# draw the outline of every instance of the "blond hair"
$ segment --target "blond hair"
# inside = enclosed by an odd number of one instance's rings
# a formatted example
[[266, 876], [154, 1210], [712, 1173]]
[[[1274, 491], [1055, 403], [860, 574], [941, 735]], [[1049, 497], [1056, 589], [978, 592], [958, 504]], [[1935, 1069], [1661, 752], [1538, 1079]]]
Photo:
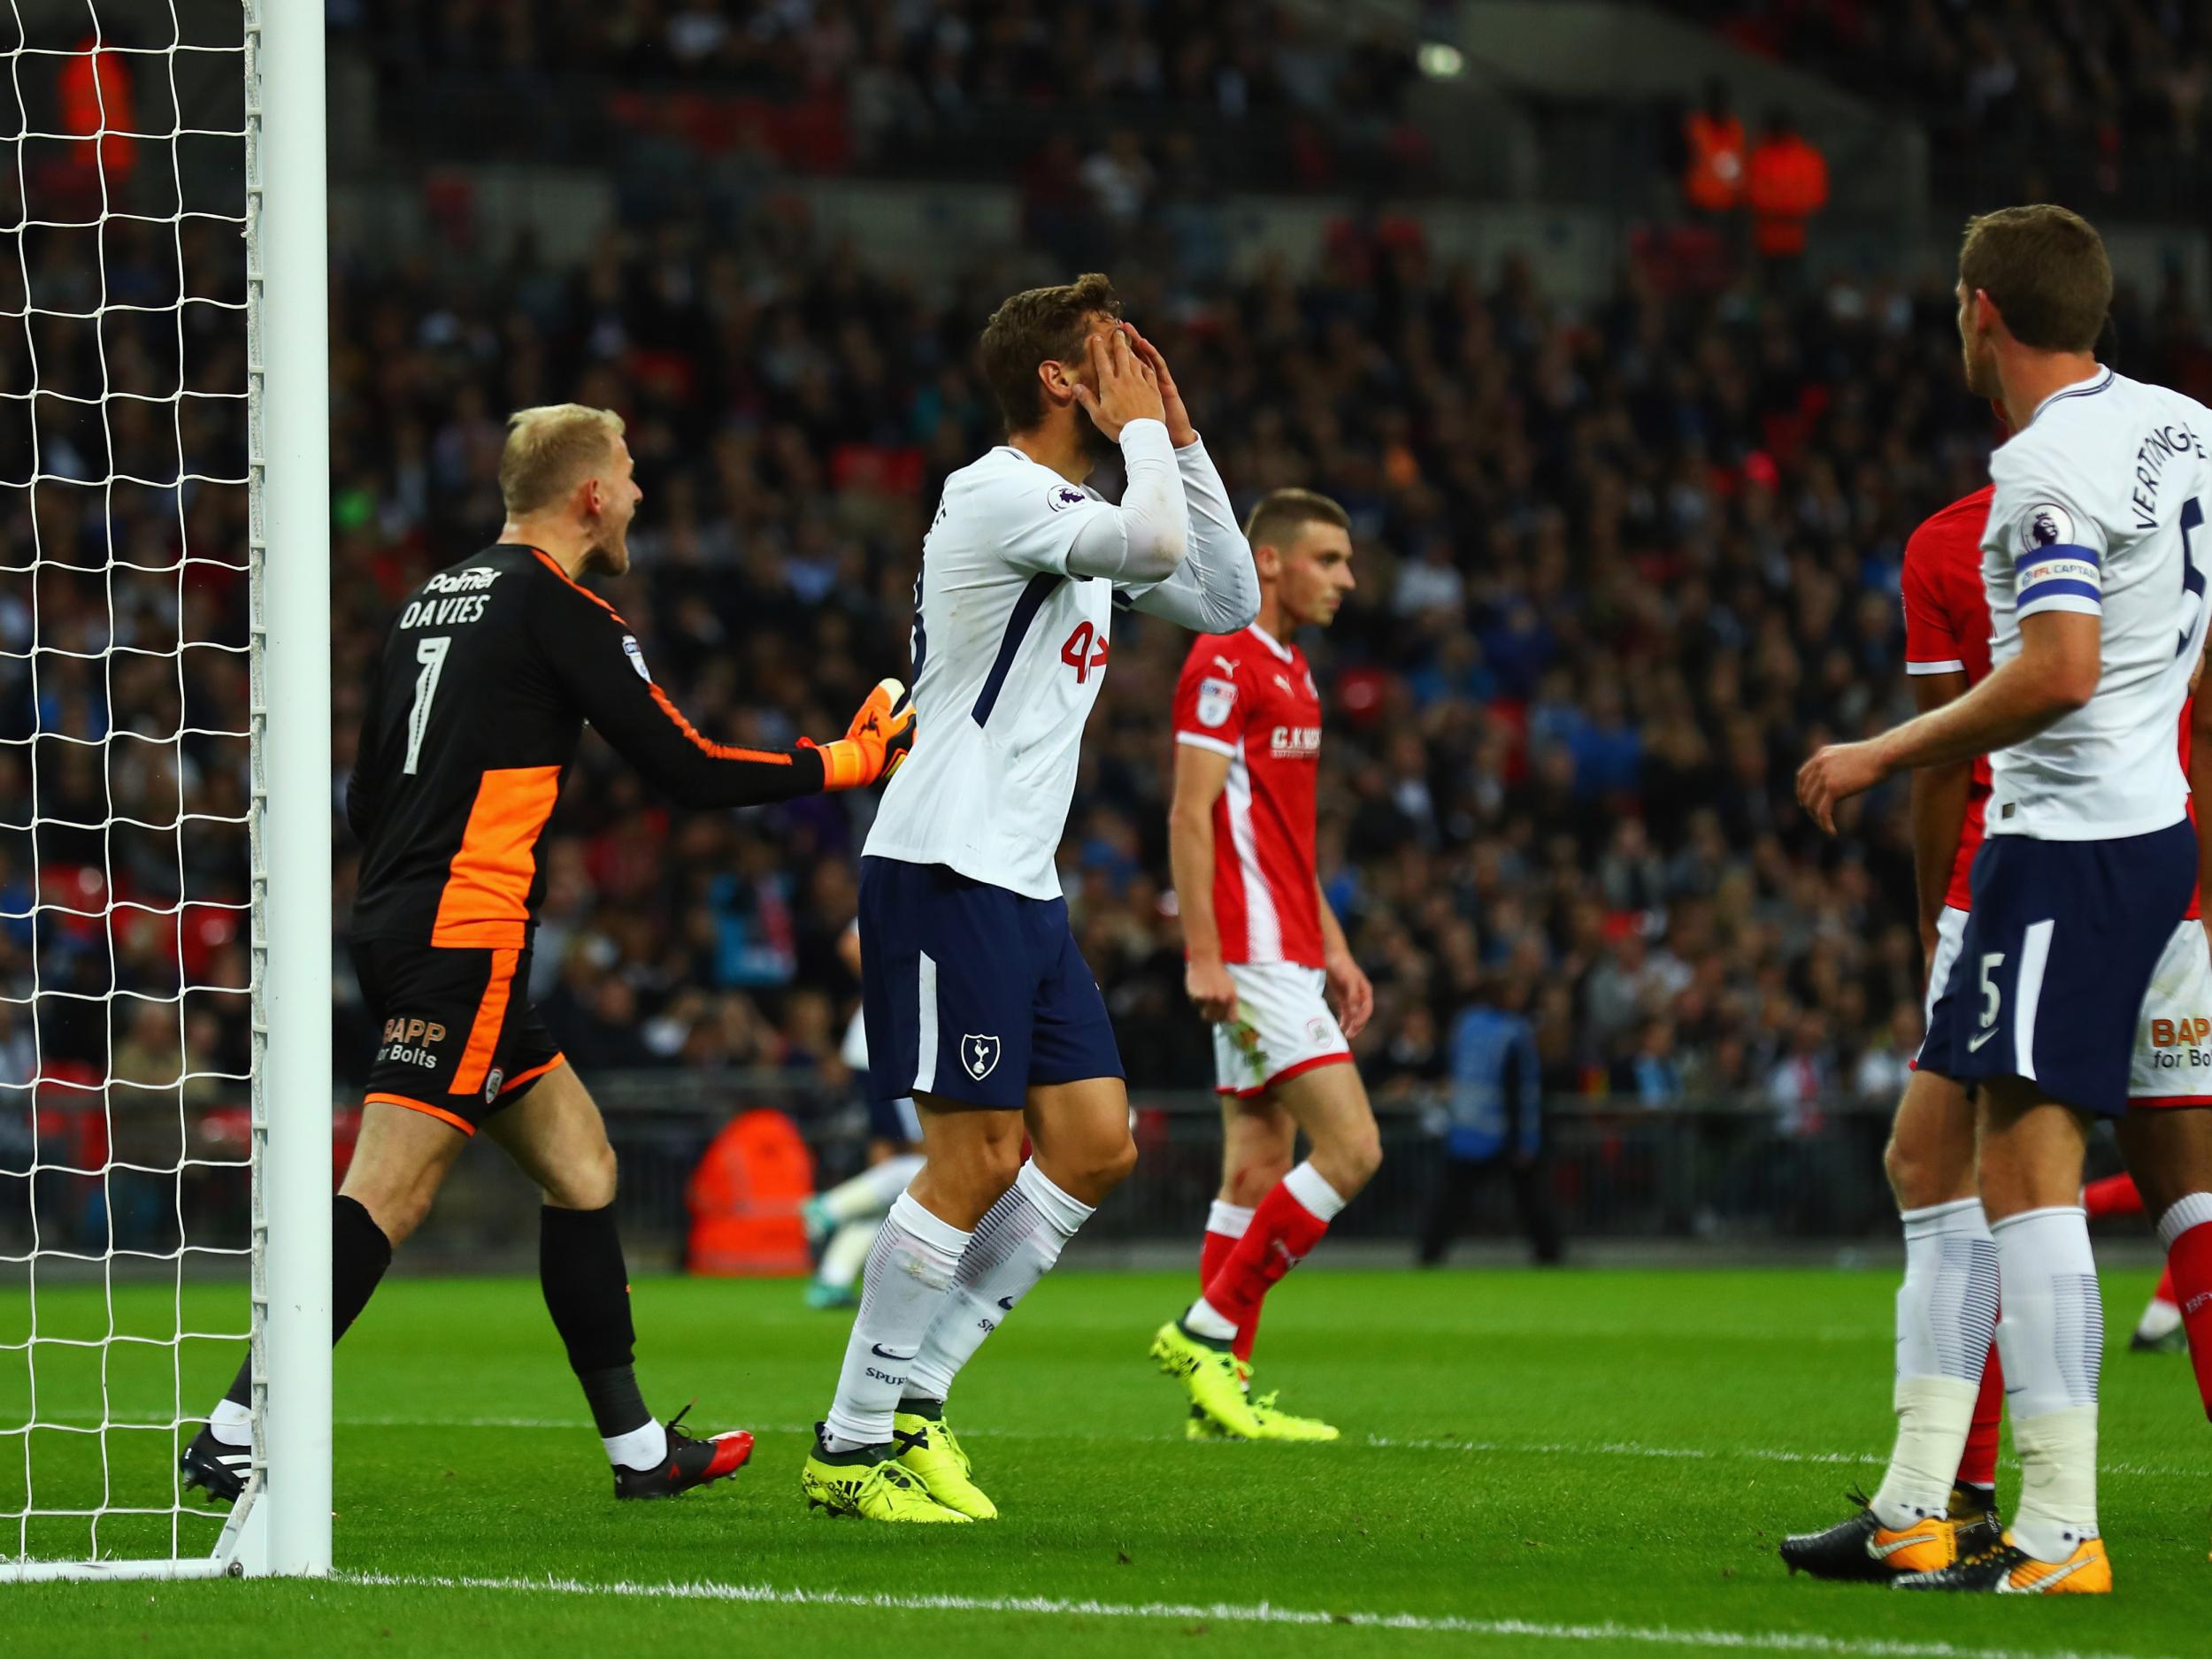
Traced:
[[511, 516], [528, 514], [553, 504], [611, 459], [615, 442], [626, 430], [623, 418], [611, 411], [570, 403], [523, 409], [511, 415], [499, 468], [499, 482], [505, 511]]

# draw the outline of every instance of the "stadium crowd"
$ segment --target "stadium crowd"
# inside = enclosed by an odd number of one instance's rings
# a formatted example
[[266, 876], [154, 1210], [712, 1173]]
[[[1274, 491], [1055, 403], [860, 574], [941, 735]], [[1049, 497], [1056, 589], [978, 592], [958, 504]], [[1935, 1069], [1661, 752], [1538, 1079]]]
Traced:
[[[1992, 424], [1961, 392], [1949, 295], [1844, 284], [1786, 300], [1746, 286], [1691, 295], [1634, 264], [1594, 308], [1556, 304], [1520, 260], [1480, 273], [1433, 258], [1411, 219], [1333, 225], [1313, 276], [1230, 279], [1202, 236], [1122, 236], [1126, 308], [1164, 345], [1239, 500], [1290, 483], [1333, 493], [1353, 514], [1361, 588], [1328, 638], [1307, 641], [1327, 705], [1322, 862], [1380, 1002], [1361, 1052], [1386, 1096], [1437, 1087], [1457, 1014], [1482, 998], [1526, 1010], [1550, 1089], [1645, 1102], [1749, 1094], [1799, 1126], [1846, 1093], [1888, 1097], [1916, 1035], [1920, 968], [1901, 787], [1852, 809], [1839, 841], [1823, 841], [1793, 803], [1793, 768], [1822, 735], [1871, 723], [1901, 697], [1898, 559], [1917, 519], [1983, 480]], [[576, 267], [549, 265], [526, 240], [490, 257], [460, 236], [408, 250], [340, 248], [332, 291], [336, 757], [342, 793], [371, 656], [401, 594], [494, 534], [504, 411], [569, 397], [624, 412], [645, 492], [632, 573], [608, 595], [638, 631], [656, 675], [703, 728], [741, 741], [826, 733], [879, 673], [903, 672], [915, 559], [942, 479], [999, 435], [969, 354], [980, 323], [1004, 293], [1065, 271], [1037, 249], [984, 251], [941, 289], [821, 240], [772, 188], [733, 212], [664, 213], [628, 224]], [[217, 403], [188, 397], [174, 424], [139, 404], [36, 404], [37, 489], [0, 493], [12, 548], [0, 621], [0, 979], [27, 985], [37, 935], [42, 1010], [0, 1000], [0, 1084], [139, 1050], [145, 1078], [173, 1076], [179, 1025], [193, 1072], [243, 1071], [243, 798], [244, 496], [242, 462]], [[771, 1066], [841, 1081], [839, 1040], [856, 989], [840, 960], [866, 803], [841, 799], [721, 818], [675, 813], [593, 741], [542, 848], [550, 883], [531, 990], [583, 1069]], [[1207, 1040], [1186, 1008], [1164, 845], [1168, 697], [1187, 641], [1138, 617], [1119, 635], [1062, 858], [1079, 926], [1140, 1087], [1202, 1086]], [[195, 305], [132, 326], [42, 321], [40, 384], [77, 394], [172, 384], [180, 338], [193, 386], [238, 383], [237, 314]], [[2116, 351], [2132, 373], [2212, 393], [2212, 346], [2178, 288], [2117, 308]], [[167, 233], [117, 224], [106, 244], [108, 292], [157, 307], [176, 282]], [[30, 242], [35, 303], [67, 309], [72, 250], [56, 232]], [[191, 292], [235, 282], [234, 252], [196, 231], [185, 242]], [[31, 476], [34, 410], [0, 409], [8, 480]], [[127, 898], [150, 908], [109, 929], [29, 905]], [[340, 1064], [358, 1070], [373, 1047], [342, 973]], [[101, 1001], [111, 987], [162, 995], [192, 982], [183, 1020]], [[63, 733], [175, 729], [179, 741], [75, 744]], [[23, 342], [0, 335], [0, 373], [29, 383]], [[418, 7], [423, 29], [509, 9]], [[337, 902], [346, 913], [355, 849], [339, 826]], [[170, 833], [180, 775], [202, 818]], [[1166, 192], [1142, 196], [1145, 224], [1175, 223]]]
[[2035, 177], [2083, 170], [2108, 192], [2126, 179], [2194, 161], [2212, 134], [2212, 19], [2203, 7], [2146, 0], [2017, 0], [2003, 6], [1971, 5], [1958, 0], [1912, 0], [1898, 4], [1868, 4], [1860, 0], [1725, 0], [1720, 4], [1678, 2], [1677, 9], [1754, 51], [1793, 62], [1925, 124], [1938, 156], [1982, 160], [2006, 174], [2000, 196]]
[[[1278, 183], [1298, 188], [1327, 184], [1347, 163], [1403, 173], [1425, 165], [1428, 142], [1405, 122], [1405, 94], [1417, 74], [1409, 46], [1269, 0], [1114, 0], [1110, 4], [1047, 9], [1028, 0], [964, 0], [920, 6], [897, 0], [619, 0], [611, 4], [529, 4], [523, 0], [390, 0], [376, 7], [335, 0], [332, 22], [379, 71], [389, 108], [405, 112], [388, 135], [404, 148], [415, 114], [437, 121], [437, 106], [460, 84], [558, 102], [572, 128], [586, 104], [606, 111], [619, 138], [667, 132], [713, 150], [757, 142], [801, 170], [1003, 176], [1011, 157], [1042, 151], [1031, 166], [1053, 165], [1056, 136], [1108, 150], [1163, 127], [1194, 128], [1256, 151]], [[440, 145], [471, 153], [497, 135], [461, 134], [437, 124]], [[1126, 157], [1093, 162], [1094, 175], [1129, 165]], [[1125, 196], [1126, 180], [1094, 180]], [[528, 122], [528, 108], [502, 105]]]
[[[1239, 495], [1294, 481], [1329, 489], [1354, 513], [1362, 589], [1330, 638], [1309, 641], [1328, 703], [1323, 862], [1383, 1004], [1363, 1051], [1386, 1089], [1433, 1082], [1453, 1014], [1482, 995], [1526, 1001], [1553, 1090], [1618, 1090], [1647, 1102], [1746, 1090], [1807, 1121], [1844, 1088], [1887, 1095], [1915, 1035], [1920, 968], [1900, 788], [1855, 814], [1840, 843], [1824, 843], [1792, 802], [1794, 764], [1822, 733], [1864, 726], [1900, 695], [1897, 559], [1917, 518], [1978, 483], [1992, 429], [1959, 390], [1948, 296], [1837, 288], [1800, 311], [1734, 294], [1718, 307], [1663, 300], [1632, 273], [1594, 313], [1565, 313], [1512, 263], [1492, 282], [1433, 265], [1417, 241], [1343, 234], [1310, 284], [1270, 276], [1202, 298], [1146, 275], [1126, 288], [1130, 313], [1156, 326]], [[902, 668], [915, 557], [941, 480], [997, 436], [967, 352], [981, 318], [1020, 278], [994, 264], [936, 296], [771, 217], [728, 235], [666, 225], [573, 271], [349, 268], [337, 295], [341, 764], [366, 658], [396, 595], [497, 523], [494, 472], [505, 408], [571, 396], [626, 411], [647, 493], [634, 574], [611, 596], [641, 632], [655, 670], [704, 728], [765, 740], [823, 729], [877, 672]], [[834, 949], [852, 910], [855, 824], [840, 803], [716, 818], [674, 816], [595, 749], [546, 844], [553, 879], [533, 987], [581, 1065], [773, 1064], [830, 1071], [852, 987]], [[1080, 932], [1118, 1018], [1133, 1082], [1187, 1087], [1205, 1078], [1201, 1030], [1183, 1009], [1173, 902], [1163, 887], [1166, 701], [1186, 641], [1135, 618], [1121, 633], [1063, 857]], [[2201, 380], [2208, 362], [2193, 320], [2170, 295], [2154, 315], [2122, 315], [2122, 355], [2141, 373]]]

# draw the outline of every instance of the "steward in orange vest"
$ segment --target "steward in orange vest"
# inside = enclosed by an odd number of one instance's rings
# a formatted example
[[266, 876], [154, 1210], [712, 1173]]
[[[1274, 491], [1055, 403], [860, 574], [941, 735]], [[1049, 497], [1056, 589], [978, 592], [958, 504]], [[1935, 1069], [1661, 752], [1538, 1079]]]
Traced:
[[1793, 258], [1805, 253], [1809, 220], [1828, 204], [1829, 186], [1827, 165], [1820, 150], [1797, 133], [1786, 116], [1776, 114], [1749, 159], [1747, 196], [1755, 220], [1755, 244], [1760, 255], [1769, 258]]

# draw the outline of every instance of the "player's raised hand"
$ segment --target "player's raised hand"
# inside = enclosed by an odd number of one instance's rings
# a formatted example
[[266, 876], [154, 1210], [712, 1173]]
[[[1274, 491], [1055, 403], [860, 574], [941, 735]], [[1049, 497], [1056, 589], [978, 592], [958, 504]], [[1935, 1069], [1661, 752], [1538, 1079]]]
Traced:
[[1166, 422], [1165, 408], [1156, 373], [1132, 351], [1127, 335], [1118, 327], [1107, 336], [1093, 335], [1086, 342], [1091, 381], [1074, 385], [1074, 395], [1096, 426], [1110, 440], [1118, 441], [1124, 426], [1133, 420], [1148, 419]]
[[1825, 746], [1816, 752], [1797, 774], [1797, 793], [1800, 803], [1828, 834], [1835, 834], [1834, 810], [1840, 803], [1873, 787], [1886, 776], [1888, 770], [1873, 742], [1854, 742]]
[[1328, 1001], [1347, 1041], [1356, 1038], [1371, 1017], [1375, 1000], [1371, 982], [1348, 952], [1333, 954], [1325, 965]]
[[1193, 959], [1186, 967], [1186, 992], [1201, 1018], [1210, 1023], [1221, 1023], [1235, 1018], [1238, 1002], [1236, 987], [1225, 966], [1218, 961], [1202, 962]]
[[888, 776], [903, 759], [911, 743], [915, 716], [905, 686], [895, 677], [880, 680], [860, 706], [843, 737], [819, 747], [823, 760], [826, 790], [833, 791], [864, 787]]
[[1187, 447], [1199, 437], [1162, 353], [1132, 325], [1125, 322], [1122, 325], [1140, 361], [1152, 372], [1161, 396], [1165, 419], [1172, 445], [1179, 449]]

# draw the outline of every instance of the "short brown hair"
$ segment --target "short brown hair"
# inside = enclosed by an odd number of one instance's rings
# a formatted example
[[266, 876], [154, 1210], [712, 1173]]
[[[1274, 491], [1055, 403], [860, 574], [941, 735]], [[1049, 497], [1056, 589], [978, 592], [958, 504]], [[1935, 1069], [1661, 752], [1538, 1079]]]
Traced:
[[526, 514], [553, 504], [611, 458], [614, 443], [626, 430], [623, 419], [613, 411], [571, 403], [527, 408], [511, 414], [499, 469], [499, 482], [505, 511], [511, 515]]
[[1245, 523], [1245, 540], [1255, 548], [1263, 544], [1284, 547], [1294, 534], [1310, 524], [1322, 523], [1349, 531], [1349, 518], [1345, 510], [1333, 499], [1312, 490], [1285, 487], [1270, 492], [1256, 503]]
[[1978, 289], [1987, 293], [2016, 341], [2036, 349], [2074, 352], [2093, 350], [2109, 311], [2114, 281], [2108, 254], [2097, 230], [2078, 214], [2048, 204], [2007, 208], [1968, 219], [1960, 256], [1960, 279], [1970, 296]]
[[987, 320], [979, 342], [982, 368], [1010, 434], [1033, 429], [1044, 417], [1038, 369], [1044, 361], [1072, 362], [1081, 356], [1087, 319], [1097, 314], [1119, 318], [1121, 305], [1110, 278], [1097, 272], [1081, 275], [1072, 283], [1028, 289], [1007, 298]]

